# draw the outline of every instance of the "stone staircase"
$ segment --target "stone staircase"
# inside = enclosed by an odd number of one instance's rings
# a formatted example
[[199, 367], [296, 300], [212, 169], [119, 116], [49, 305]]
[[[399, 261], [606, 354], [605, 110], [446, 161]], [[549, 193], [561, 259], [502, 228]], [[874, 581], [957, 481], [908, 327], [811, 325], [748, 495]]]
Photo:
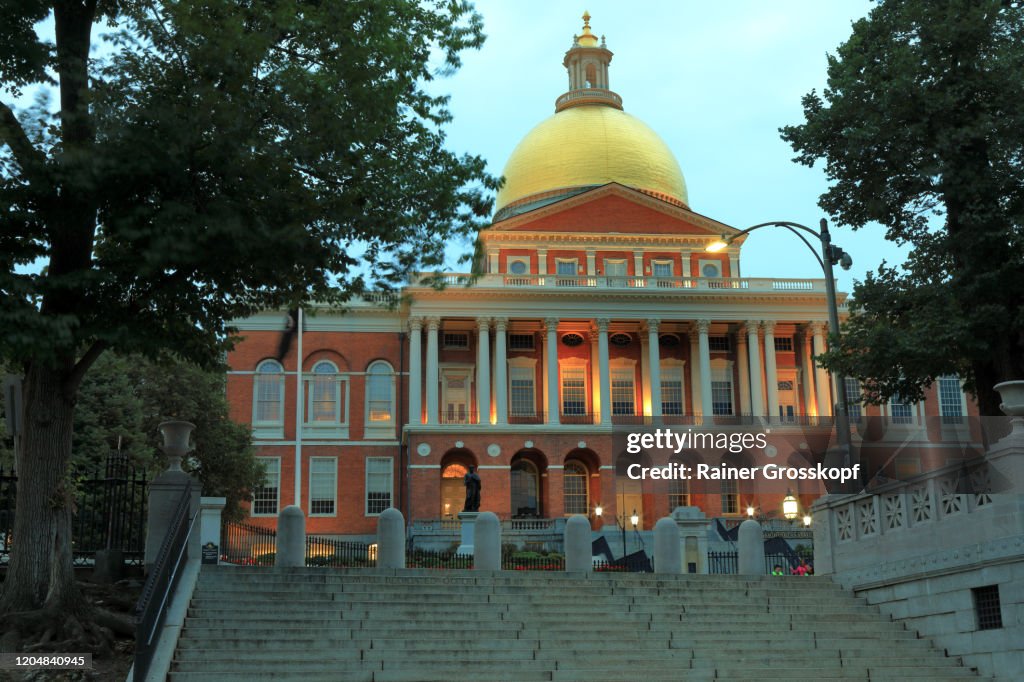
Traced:
[[825, 578], [595, 573], [444, 571], [419, 570], [381, 573], [365, 570], [205, 567], [201, 573], [170, 671], [171, 682], [288, 680], [346, 682], [641, 681], [718, 680], [767, 682], [773, 680], [917, 680], [935, 682], [978, 677], [957, 659], [948, 657]]

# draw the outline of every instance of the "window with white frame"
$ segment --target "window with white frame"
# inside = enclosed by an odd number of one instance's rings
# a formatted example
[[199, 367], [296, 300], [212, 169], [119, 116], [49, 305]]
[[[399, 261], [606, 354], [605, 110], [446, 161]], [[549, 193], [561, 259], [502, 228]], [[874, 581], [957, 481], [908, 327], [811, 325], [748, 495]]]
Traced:
[[586, 395], [586, 366], [562, 366], [561, 371], [562, 415], [586, 415], [587, 404]]
[[670, 260], [652, 260], [652, 273], [654, 277], [663, 278], [668, 278], [673, 277], [673, 262]]
[[[272, 437], [276, 432], [277, 437], [283, 437], [280, 432], [283, 428], [284, 390], [284, 373], [281, 364], [273, 360], [265, 360], [258, 365], [254, 378], [254, 391], [253, 424], [257, 437]], [[261, 430], [270, 430], [261, 434]]]
[[367, 457], [366, 462], [366, 515], [377, 515], [392, 506], [393, 488], [393, 458], [387, 457]]
[[340, 422], [340, 388], [341, 384], [337, 369], [334, 364], [328, 361], [320, 361], [315, 364], [312, 370], [312, 375], [308, 380], [308, 401], [306, 421], [310, 423], [323, 424], [336, 424]]
[[391, 426], [394, 422], [394, 370], [383, 360], [377, 360], [367, 368], [367, 422], [372, 426]]
[[470, 403], [471, 387], [472, 383], [471, 379], [472, 369], [459, 367], [457, 368], [443, 368], [441, 382], [443, 411], [441, 417], [442, 423], [451, 424], [466, 424], [471, 422], [472, 414]]
[[963, 394], [960, 381], [957, 376], [949, 375], [937, 378], [940, 416], [942, 424], [962, 424], [964, 415]]
[[690, 485], [688, 479], [670, 479], [668, 487], [669, 509], [671, 511], [680, 506], [690, 506]]
[[511, 416], [535, 416], [535, 368], [533, 362], [518, 364], [509, 362], [509, 407]]
[[445, 349], [464, 350], [468, 349], [469, 345], [469, 336], [467, 332], [444, 332], [443, 337], [443, 346]]
[[310, 505], [309, 512], [311, 516], [331, 516], [335, 515], [337, 497], [337, 459], [333, 457], [312, 457], [310, 461], [309, 482], [309, 489]]
[[711, 381], [712, 399], [712, 415], [734, 415], [734, 408], [732, 370], [731, 363], [712, 363]]
[[520, 333], [511, 333], [508, 337], [508, 350], [534, 350], [535, 346], [535, 339], [534, 334], [530, 333], [526, 334]]
[[611, 368], [611, 387], [612, 415], [635, 415], [635, 374], [633, 366]]
[[588, 490], [589, 473], [585, 465], [577, 460], [571, 460], [565, 463], [563, 474], [563, 487], [564, 511], [565, 515], [580, 514], [587, 515], [589, 511]]
[[774, 347], [777, 352], [793, 352], [794, 349], [792, 337], [774, 337]]
[[862, 417], [862, 395], [859, 382], [854, 377], [845, 377], [845, 398], [847, 406], [847, 412], [852, 422], [859, 422]]
[[913, 424], [914, 420], [914, 406], [911, 404], [900, 395], [895, 395], [890, 400], [889, 406], [890, 416], [890, 423], [895, 424], [904, 425]]
[[529, 274], [530, 269], [529, 258], [527, 257], [508, 257], [507, 262], [507, 272], [514, 275], [524, 275]]
[[724, 515], [735, 515], [739, 513], [739, 499], [737, 481], [730, 479], [720, 481], [721, 513]]
[[578, 259], [572, 259], [556, 258], [556, 275], [565, 276], [574, 276], [578, 274]]
[[683, 366], [680, 362], [662, 361], [660, 370], [661, 382], [661, 406], [663, 415], [683, 415], [685, 406], [684, 399], [684, 389]]
[[728, 352], [730, 349], [730, 341], [729, 336], [725, 335], [708, 336], [709, 350], [713, 352]]
[[251, 512], [253, 516], [270, 516], [278, 514], [279, 504], [280, 458], [274, 457], [261, 457], [257, 459], [265, 466], [265, 480], [264, 484], [255, 488], [253, 494]]

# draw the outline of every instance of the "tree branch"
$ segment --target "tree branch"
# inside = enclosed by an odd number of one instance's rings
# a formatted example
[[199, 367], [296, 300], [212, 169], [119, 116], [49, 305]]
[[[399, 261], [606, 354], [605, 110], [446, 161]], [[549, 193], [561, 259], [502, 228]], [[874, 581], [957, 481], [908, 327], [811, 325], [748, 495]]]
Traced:
[[4, 103], [0, 101], [0, 144], [6, 144], [12, 151], [15, 160], [22, 169], [33, 191], [42, 194], [49, 193], [49, 188], [44, 172], [47, 161], [45, 155], [32, 144], [12, 109]]
[[73, 394], [77, 391], [79, 385], [85, 374], [91, 366], [109, 346], [108, 342], [100, 340], [93, 343], [83, 356], [79, 359], [65, 379], [63, 388], [66, 393]]

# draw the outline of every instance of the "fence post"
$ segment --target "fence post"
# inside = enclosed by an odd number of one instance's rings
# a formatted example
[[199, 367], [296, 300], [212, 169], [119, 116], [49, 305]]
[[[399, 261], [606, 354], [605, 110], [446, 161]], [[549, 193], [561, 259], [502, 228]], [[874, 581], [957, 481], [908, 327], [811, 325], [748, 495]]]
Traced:
[[275, 558], [275, 567], [301, 567], [305, 565], [306, 536], [305, 529], [305, 519], [301, 508], [294, 505], [289, 505], [282, 510], [279, 516], [278, 526], [277, 547]]
[[202, 563], [216, 565], [220, 563], [221, 549], [221, 516], [226, 503], [226, 497], [200, 497], [200, 530], [199, 535], [202, 548]]
[[577, 514], [570, 517], [566, 522], [564, 534], [565, 562], [565, 571], [570, 572], [588, 572], [592, 571], [591, 527], [589, 522], [585, 516]]
[[478, 570], [501, 570], [501, 525], [497, 516], [492, 512], [483, 512], [477, 517], [474, 530], [474, 568]]
[[377, 529], [377, 566], [378, 570], [395, 569], [404, 569], [406, 565], [404, 517], [398, 509], [391, 507], [382, 512], [378, 518]]
[[741, 523], [738, 534], [738, 574], [743, 575], [765, 575], [765, 554], [762, 528], [756, 520], [749, 519]]
[[682, 546], [680, 542], [679, 531], [675, 520], [670, 517], [662, 517], [654, 526], [654, 569], [656, 573], [677, 574], [682, 573]]

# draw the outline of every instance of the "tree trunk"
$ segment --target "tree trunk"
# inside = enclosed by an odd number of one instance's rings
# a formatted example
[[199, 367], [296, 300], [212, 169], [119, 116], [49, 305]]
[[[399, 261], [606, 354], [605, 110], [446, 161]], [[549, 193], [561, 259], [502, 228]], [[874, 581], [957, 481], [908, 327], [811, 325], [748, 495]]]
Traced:
[[74, 399], [65, 388], [65, 378], [72, 364], [68, 362], [57, 368], [31, 363], [26, 376], [24, 410], [24, 435], [17, 468], [19, 475], [10, 561], [0, 600], [0, 614], [44, 608], [75, 613], [79, 608], [79, 597], [74, 580], [71, 544], [73, 492], [69, 482], [68, 465], [71, 453]]

